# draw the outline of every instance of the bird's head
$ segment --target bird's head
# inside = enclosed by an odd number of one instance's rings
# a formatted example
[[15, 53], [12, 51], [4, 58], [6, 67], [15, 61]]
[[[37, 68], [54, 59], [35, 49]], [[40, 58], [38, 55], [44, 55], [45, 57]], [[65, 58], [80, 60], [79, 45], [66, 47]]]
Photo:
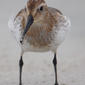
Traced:
[[44, 22], [45, 19], [48, 14], [48, 9], [46, 4], [44, 0], [29, 0], [26, 5], [26, 12], [27, 18], [27, 22], [23, 35], [23, 39], [25, 35], [29, 29], [32, 24], [38, 22]]
[[45, 17], [47, 14], [47, 9], [48, 11], [47, 6], [44, 0], [29, 0], [26, 5], [27, 16], [29, 17], [30, 14], [33, 18], [34, 20], [34, 22], [42, 21]]

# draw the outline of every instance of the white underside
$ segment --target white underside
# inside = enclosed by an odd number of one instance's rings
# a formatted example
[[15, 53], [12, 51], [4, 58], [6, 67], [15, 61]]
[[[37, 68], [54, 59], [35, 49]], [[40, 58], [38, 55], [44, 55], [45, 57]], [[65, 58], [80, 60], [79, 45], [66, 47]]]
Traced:
[[[34, 47], [31, 45], [25, 40], [24, 41], [23, 45], [20, 45], [22, 50], [26, 52], [27, 51], [41, 52], [52, 51], [56, 51], [57, 47], [62, 43], [65, 38], [66, 35], [69, 30], [70, 25], [70, 21], [69, 18], [68, 18], [65, 16], [63, 16], [61, 15], [58, 20], [58, 25], [55, 25], [53, 29], [54, 29], [52, 33], [54, 35], [55, 35], [54, 39], [51, 44], [50, 44], [46, 47]], [[22, 17], [16, 17], [18, 18], [14, 21], [15, 16], [11, 16], [13, 17], [10, 17], [8, 24], [8, 25], [10, 29], [10, 30], [16, 39], [19, 44], [20, 44], [19, 41], [20, 43], [21, 35], [21, 30], [22, 28], [21, 23]]]

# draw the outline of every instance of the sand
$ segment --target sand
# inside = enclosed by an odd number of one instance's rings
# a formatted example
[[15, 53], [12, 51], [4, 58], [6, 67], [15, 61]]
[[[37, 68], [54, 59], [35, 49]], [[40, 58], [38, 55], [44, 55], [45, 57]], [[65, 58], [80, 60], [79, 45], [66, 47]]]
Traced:
[[[72, 25], [71, 29], [72, 29], [68, 34], [63, 44], [59, 47], [58, 52], [58, 57], [57, 55], [58, 61], [58, 80], [60, 85], [85, 85], [85, 28], [85, 19], [84, 21], [85, 11], [84, 12], [85, 4], [84, 6], [85, 1], [83, 0], [63, 0], [65, 1], [59, 0], [46, 0], [46, 1], [50, 7], [51, 6], [60, 9], [64, 14], [69, 16], [71, 19]], [[23, 8], [26, 2], [26, 0], [3, 0], [1, 1], [0, 2], [0, 85], [18, 85], [19, 66], [18, 63], [20, 56], [20, 49], [16, 42], [9, 32], [7, 22], [8, 24], [8, 19], [12, 14], [17, 12], [20, 8]], [[25, 53], [23, 57], [24, 61], [23, 74], [23, 85], [54, 85], [54, 71], [52, 61], [53, 57], [53, 53], [49, 52], [45, 53], [35, 53], [27, 52], [29, 53]]]

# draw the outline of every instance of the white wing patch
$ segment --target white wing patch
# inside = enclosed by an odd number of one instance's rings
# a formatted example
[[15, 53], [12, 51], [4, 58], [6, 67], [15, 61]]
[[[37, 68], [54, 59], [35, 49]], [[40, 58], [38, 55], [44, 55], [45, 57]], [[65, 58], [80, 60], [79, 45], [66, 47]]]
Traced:
[[21, 20], [22, 22], [22, 17], [20, 17], [20, 16], [16, 18], [16, 19], [15, 21], [15, 16], [11, 16], [9, 19], [8, 23], [9, 29], [16, 39], [18, 43], [19, 42], [21, 38], [21, 31], [22, 27]]
[[71, 24], [69, 18], [68, 18], [65, 16], [61, 16], [63, 15], [59, 16], [57, 28], [56, 32], [57, 34], [56, 38], [58, 42], [59, 45], [65, 38], [65, 36], [70, 29]]
[[70, 29], [71, 24], [69, 18], [68, 18], [65, 16], [62, 15], [58, 17], [58, 23], [54, 26], [53, 30], [54, 28], [54, 32], [53, 32], [55, 36], [54, 40], [52, 42], [51, 46], [54, 51], [64, 40], [66, 36], [66, 35]]
[[68, 32], [70, 25], [71, 27], [71, 23], [69, 18], [65, 16], [62, 15], [58, 17], [58, 26], [59, 28], [63, 28], [63, 30], [67, 30]]

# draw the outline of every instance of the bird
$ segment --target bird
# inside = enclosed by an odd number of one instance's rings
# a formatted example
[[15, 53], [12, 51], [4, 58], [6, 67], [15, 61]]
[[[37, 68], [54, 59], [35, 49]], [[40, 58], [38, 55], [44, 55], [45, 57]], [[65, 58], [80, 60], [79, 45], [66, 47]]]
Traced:
[[54, 56], [52, 61], [53, 61], [54, 70], [55, 74], [55, 85], [59, 85], [57, 77], [57, 50], [58, 48], [64, 40], [67, 34], [70, 29], [71, 23], [69, 17], [63, 15], [63, 13], [59, 10], [55, 8], [51, 7], [49, 7], [45, 1], [46, 0], [28, 0], [25, 6], [26, 7], [24, 7], [15, 15], [9, 18], [8, 25], [10, 30], [14, 36], [21, 49], [19, 64], [19, 85], [22, 85], [22, 70], [24, 62], [23, 61], [23, 54], [26, 52], [46, 52], [50, 51], [53, 52]]

